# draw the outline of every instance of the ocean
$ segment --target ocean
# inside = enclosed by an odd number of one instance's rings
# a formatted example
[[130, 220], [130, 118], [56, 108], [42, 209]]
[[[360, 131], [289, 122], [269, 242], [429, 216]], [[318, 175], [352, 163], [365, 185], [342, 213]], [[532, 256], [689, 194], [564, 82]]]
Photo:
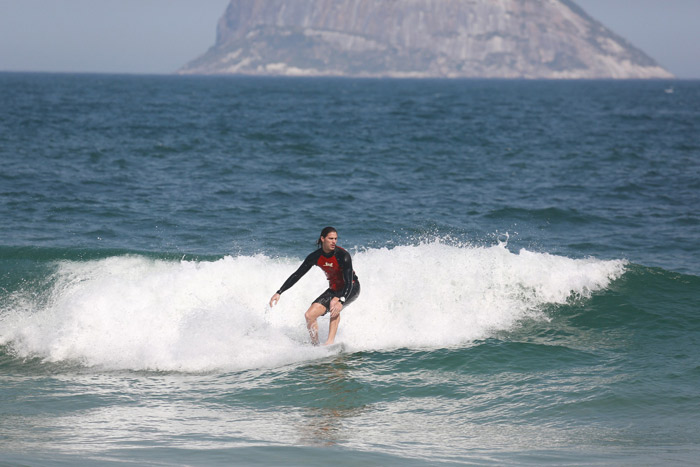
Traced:
[[[700, 465], [700, 81], [389, 80], [0, 73], [0, 465], [41, 465]], [[327, 286], [322, 272], [314, 267], [270, 309], [269, 298], [312, 250], [323, 226], [335, 226], [363, 287], [359, 299], [342, 311], [337, 339], [343, 350], [311, 347], [303, 312]], [[320, 319], [321, 339], [328, 331], [328, 316]]]

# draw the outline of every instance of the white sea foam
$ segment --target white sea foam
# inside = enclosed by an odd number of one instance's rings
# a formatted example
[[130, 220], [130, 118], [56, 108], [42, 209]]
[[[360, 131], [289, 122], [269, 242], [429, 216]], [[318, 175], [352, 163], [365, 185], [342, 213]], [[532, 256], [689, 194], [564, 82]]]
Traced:
[[[114, 369], [195, 371], [226, 370], [277, 366], [326, 357], [323, 349], [310, 347], [303, 316], [308, 304], [328, 286], [320, 270], [315, 268], [284, 294], [278, 305], [271, 309], [266, 305], [270, 297], [301, 260], [258, 256], [227, 257], [213, 262], [170, 262], [130, 256], [83, 262], [60, 262], [48, 296], [35, 297], [31, 292], [5, 306], [0, 315], [0, 344], [6, 344], [22, 357], [37, 356], [48, 361], [72, 361]], [[575, 259], [524, 250], [513, 254], [503, 245], [489, 247], [457, 246], [436, 241], [418, 245], [354, 252], [353, 263], [363, 287], [360, 298], [343, 312], [337, 340], [344, 342], [350, 351], [463, 345], [517, 325], [524, 317], [545, 318], [539, 311], [544, 304], [564, 303], [574, 296], [586, 296], [605, 287], [624, 272], [625, 262], [620, 260]], [[320, 319], [321, 338], [326, 338], [328, 317]]]

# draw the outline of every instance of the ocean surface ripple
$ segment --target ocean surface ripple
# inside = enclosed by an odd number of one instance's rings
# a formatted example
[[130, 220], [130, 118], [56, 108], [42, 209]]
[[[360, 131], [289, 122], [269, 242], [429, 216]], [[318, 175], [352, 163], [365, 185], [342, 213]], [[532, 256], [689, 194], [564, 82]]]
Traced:
[[[700, 448], [698, 388], [700, 384], [700, 210], [700, 83], [666, 81], [546, 81], [277, 79], [0, 73], [0, 445], [0, 463], [39, 465], [234, 465], [359, 465], [584, 465], [696, 464]], [[302, 312], [326, 286], [321, 271], [311, 271], [272, 309], [266, 305], [271, 295], [309, 252], [322, 226], [334, 225], [362, 283], [362, 296], [342, 313], [339, 349], [311, 347]], [[327, 331], [327, 316], [320, 323], [322, 338]]]

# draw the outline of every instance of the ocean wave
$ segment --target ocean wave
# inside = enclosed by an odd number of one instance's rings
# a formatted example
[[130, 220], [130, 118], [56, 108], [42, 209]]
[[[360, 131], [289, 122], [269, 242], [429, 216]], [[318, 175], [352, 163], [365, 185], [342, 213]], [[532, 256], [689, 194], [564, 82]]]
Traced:
[[[314, 269], [283, 296], [277, 307], [271, 309], [266, 305], [272, 294], [298, 265], [300, 258], [271, 258], [264, 255], [225, 257], [211, 260], [163, 259], [137, 255], [122, 255], [82, 261], [58, 260], [41, 284], [35, 281], [2, 297], [0, 316], [0, 342], [20, 358], [40, 358], [48, 362], [73, 361], [83, 365], [135, 370], [200, 371], [273, 367], [327, 357], [321, 349], [310, 348], [302, 312], [327, 285], [321, 272]], [[543, 308], [587, 299], [623, 275], [628, 264], [623, 260], [576, 259], [525, 250], [513, 253], [503, 244], [492, 246], [453, 245], [437, 240], [414, 245], [358, 251], [353, 254], [354, 266], [362, 284], [362, 296], [343, 312], [338, 338], [352, 351], [461, 346], [516, 328], [524, 319], [549, 320]], [[327, 317], [320, 320], [321, 338], [327, 330]]]

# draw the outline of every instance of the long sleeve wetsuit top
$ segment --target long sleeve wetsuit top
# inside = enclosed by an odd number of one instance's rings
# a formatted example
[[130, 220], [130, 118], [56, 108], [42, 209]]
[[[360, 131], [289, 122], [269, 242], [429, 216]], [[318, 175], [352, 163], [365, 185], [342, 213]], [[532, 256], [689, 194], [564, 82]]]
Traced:
[[358, 280], [353, 270], [351, 256], [345, 249], [336, 246], [334, 250], [327, 254], [320, 248], [308, 255], [300, 266], [284, 283], [277, 293], [281, 294], [291, 287], [315, 265], [321, 268], [324, 272], [329, 282], [329, 287], [334, 293], [335, 297], [348, 297], [353, 290], [354, 282]]

